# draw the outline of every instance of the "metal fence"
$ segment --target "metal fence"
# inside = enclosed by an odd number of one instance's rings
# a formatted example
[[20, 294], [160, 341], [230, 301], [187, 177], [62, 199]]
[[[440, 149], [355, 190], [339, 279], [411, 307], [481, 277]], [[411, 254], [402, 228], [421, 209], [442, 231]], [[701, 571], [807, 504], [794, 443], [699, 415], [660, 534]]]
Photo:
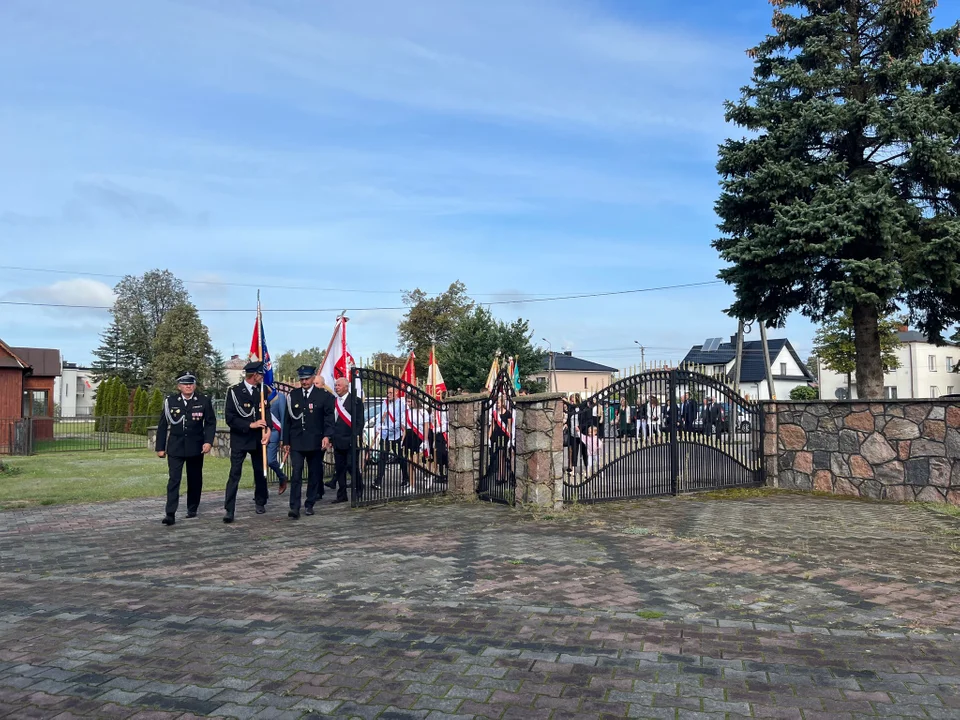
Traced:
[[516, 491], [516, 414], [514, 404], [514, 388], [512, 379], [506, 371], [501, 371], [496, 380], [493, 391], [481, 404], [481, 437], [479, 474], [476, 489], [478, 499], [514, 506]]
[[157, 423], [154, 416], [105, 416], [97, 418], [87, 416], [70, 418], [37, 417], [17, 419], [0, 419], [0, 453], [22, 455], [27, 455], [36, 453], [144, 449], [148, 447], [147, 428]]

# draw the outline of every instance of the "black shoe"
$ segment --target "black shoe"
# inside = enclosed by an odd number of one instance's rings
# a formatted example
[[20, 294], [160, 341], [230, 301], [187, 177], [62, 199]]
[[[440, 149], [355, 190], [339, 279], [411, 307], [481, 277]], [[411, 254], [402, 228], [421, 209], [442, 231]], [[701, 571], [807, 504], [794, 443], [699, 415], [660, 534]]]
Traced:
[[187, 515], [186, 513], [186, 518], [191, 519], [191, 518], [195, 518], [199, 515], [198, 514], [196, 510], [192, 510], [194, 511], [188, 511]]
[[166, 526], [170, 526], [175, 524], [175, 515], [166, 515], [162, 521], [162, 524]]
[[228, 524], [233, 522], [234, 520], [234, 513], [227, 512], [223, 518], [223, 522]]
[[330, 489], [335, 489], [336, 487], [336, 480], [332, 480], [322, 484], [326, 487]]
[[[288, 511], [288, 517], [294, 519], [299, 519], [300, 515], [298, 511], [293, 510], [289, 510], [291, 511]], [[313, 514], [308, 512], [307, 514]]]
[[340, 499], [342, 498], [338, 498], [334, 500], [333, 500], [331, 504], [337, 504], [341, 503], [348, 502], [347, 498]]
[[266, 510], [264, 505], [257, 505], [256, 509], [256, 513], [259, 514], [265, 514]]
[[381, 484], [378, 482], [374, 482], [371, 487], [375, 490], [380, 491], [382, 488]]
[[311, 516], [315, 514], [314, 510], [312, 506], [305, 508], [304, 513], [309, 516]]

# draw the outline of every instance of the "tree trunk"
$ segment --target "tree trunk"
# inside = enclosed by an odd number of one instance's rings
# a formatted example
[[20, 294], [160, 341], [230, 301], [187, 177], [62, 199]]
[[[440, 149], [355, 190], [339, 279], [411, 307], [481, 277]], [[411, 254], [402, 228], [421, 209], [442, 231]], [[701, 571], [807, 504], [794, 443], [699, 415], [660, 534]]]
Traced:
[[879, 330], [879, 311], [873, 304], [856, 303], [852, 310], [856, 355], [856, 379], [859, 399], [872, 400], [883, 398], [883, 371]]

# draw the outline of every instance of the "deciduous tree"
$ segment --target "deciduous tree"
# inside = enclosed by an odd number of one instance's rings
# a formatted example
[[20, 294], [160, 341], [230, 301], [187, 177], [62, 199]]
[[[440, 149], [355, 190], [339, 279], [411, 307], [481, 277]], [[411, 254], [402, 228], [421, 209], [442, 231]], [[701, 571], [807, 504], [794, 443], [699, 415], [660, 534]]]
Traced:
[[201, 321], [195, 307], [190, 303], [184, 303], [169, 310], [165, 315], [154, 340], [153, 361], [150, 367], [150, 376], [153, 386], [170, 393], [175, 387], [178, 374], [185, 370], [193, 371], [197, 377], [198, 384], [205, 387], [209, 374], [208, 359], [212, 352], [208, 330]]
[[465, 319], [474, 308], [474, 302], [466, 295], [466, 286], [458, 280], [450, 285], [446, 291], [438, 295], [431, 297], [419, 288], [404, 294], [403, 302], [409, 308], [398, 326], [398, 345], [404, 355], [414, 350], [416, 356], [418, 375], [425, 372], [431, 345], [442, 346], [450, 340], [459, 323]]

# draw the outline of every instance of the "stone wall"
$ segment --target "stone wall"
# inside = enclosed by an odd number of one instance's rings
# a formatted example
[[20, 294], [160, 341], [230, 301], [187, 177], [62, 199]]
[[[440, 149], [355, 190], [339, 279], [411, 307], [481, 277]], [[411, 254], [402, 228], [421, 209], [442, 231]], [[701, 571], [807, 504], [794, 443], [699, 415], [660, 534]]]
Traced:
[[942, 401], [911, 400], [875, 402], [781, 402], [765, 403], [766, 418], [764, 456], [768, 484], [784, 488], [820, 491], [879, 499], [942, 502], [960, 505], [960, 406]]
[[481, 435], [480, 418], [482, 401], [488, 397], [484, 394], [456, 396], [447, 400], [449, 429], [448, 464], [448, 493], [456, 498], [467, 499], [475, 496], [480, 460]]
[[[223, 429], [217, 429], [215, 435], [210, 455], [214, 457], [225, 458], [230, 458], [230, 430], [225, 428]], [[156, 426], [147, 428], [147, 445], [151, 450], [155, 447], [157, 427]]]
[[539, 395], [521, 396], [514, 398], [517, 414], [516, 469], [516, 500], [520, 502], [559, 508], [563, 505], [563, 458], [562, 433], [564, 422], [564, 413], [560, 394], [548, 393]]

